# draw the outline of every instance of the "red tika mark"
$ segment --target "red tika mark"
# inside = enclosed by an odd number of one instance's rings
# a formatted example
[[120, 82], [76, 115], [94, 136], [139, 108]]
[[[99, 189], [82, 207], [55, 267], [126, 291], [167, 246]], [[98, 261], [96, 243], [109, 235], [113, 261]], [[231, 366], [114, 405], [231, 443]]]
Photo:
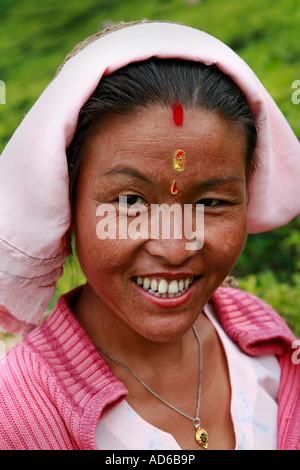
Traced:
[[177, 184], [176, 183], [175, 178], [172, 183], [170, 191], [172, 195], [176, 195], [178, 192]]
[[179, 103], [174, 103], [173, 106], [173, 119], [176, 126], [181, 126], [183, 123], [183, 115], [184, 115], [182, 107]]

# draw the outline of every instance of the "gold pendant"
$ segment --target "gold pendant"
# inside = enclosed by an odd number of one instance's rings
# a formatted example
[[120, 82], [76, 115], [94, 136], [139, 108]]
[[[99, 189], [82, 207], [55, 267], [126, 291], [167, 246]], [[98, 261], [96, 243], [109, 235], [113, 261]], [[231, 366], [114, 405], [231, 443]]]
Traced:
[[199, 445], [206, 449], [208, 448], [208, 434], [206, 430], [204, 428], [198, 427], [196, 433], [195, 438]]

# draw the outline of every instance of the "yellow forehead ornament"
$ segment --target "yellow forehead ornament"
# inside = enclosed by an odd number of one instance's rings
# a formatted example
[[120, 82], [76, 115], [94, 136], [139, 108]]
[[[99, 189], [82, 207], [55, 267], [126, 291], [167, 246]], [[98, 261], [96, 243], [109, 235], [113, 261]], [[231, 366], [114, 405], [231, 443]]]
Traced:
[[186, 158], [186, 152], [182, 150], [176, 150], [173, 157], [173, 169], [180, 172], [185, 170]]

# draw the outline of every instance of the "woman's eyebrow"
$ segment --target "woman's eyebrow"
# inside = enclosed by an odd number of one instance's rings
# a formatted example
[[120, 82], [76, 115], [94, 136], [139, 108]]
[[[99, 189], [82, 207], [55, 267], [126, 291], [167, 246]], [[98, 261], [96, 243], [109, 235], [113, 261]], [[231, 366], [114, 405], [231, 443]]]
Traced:
[[148, 183], [152, 184], [153, 182], [149, 179], [140, 173], [138, 171], [126, 168], [114, 168], [116, 169], [112, 169], [100, 175], [101, 177], [103, 176], [114, 175], [119, 174], [132, 176], [140, 179]]
[[[136, 178], [138, 178], [150, 184], [153, 184], [153, 181], [143, 175], [136, 170], [135, 170], [128, 168], [114, 168], [106, 172], [101, 174], [100, 177], [119, 174], [129, 176], [127, 175], [132, 176]], [[232, 177], [228, 178], [218, 178], [200, 183], [196, 188], [200, 189], [222, 183], [231, 182], [242, 182], [244, 181], [240, 178], [235, 177]]]
[[216, 185], [221, 183], [234, 182], [239, 182], [243, 183], [243, 181], [241, 178], [235, 177], [232, 177], [228, 178], [218, 178], [211, 180], [203, 182], [196, 186], [200, 189], [203, 188], [210, 186]]

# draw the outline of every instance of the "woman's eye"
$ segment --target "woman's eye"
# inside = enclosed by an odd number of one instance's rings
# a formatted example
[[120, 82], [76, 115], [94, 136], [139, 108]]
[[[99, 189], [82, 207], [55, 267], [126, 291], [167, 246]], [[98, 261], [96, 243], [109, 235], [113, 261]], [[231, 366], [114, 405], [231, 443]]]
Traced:
[[144, 204], [145, 202], [143, 198], [137, 195], [126, 195], [128, 196], [123, 196], [119, 198], [120, 201], [122, 205], [126, 205], [127, 207], [132, 205], [139, 204]]
[[198, 203], [198, 204], [202, 204], [206, 207], [215, 207], [221, 205], [223, 201], [222, 201], [218, 199], [214, 199], [209, 198], [205, 199], [201, 199]]

